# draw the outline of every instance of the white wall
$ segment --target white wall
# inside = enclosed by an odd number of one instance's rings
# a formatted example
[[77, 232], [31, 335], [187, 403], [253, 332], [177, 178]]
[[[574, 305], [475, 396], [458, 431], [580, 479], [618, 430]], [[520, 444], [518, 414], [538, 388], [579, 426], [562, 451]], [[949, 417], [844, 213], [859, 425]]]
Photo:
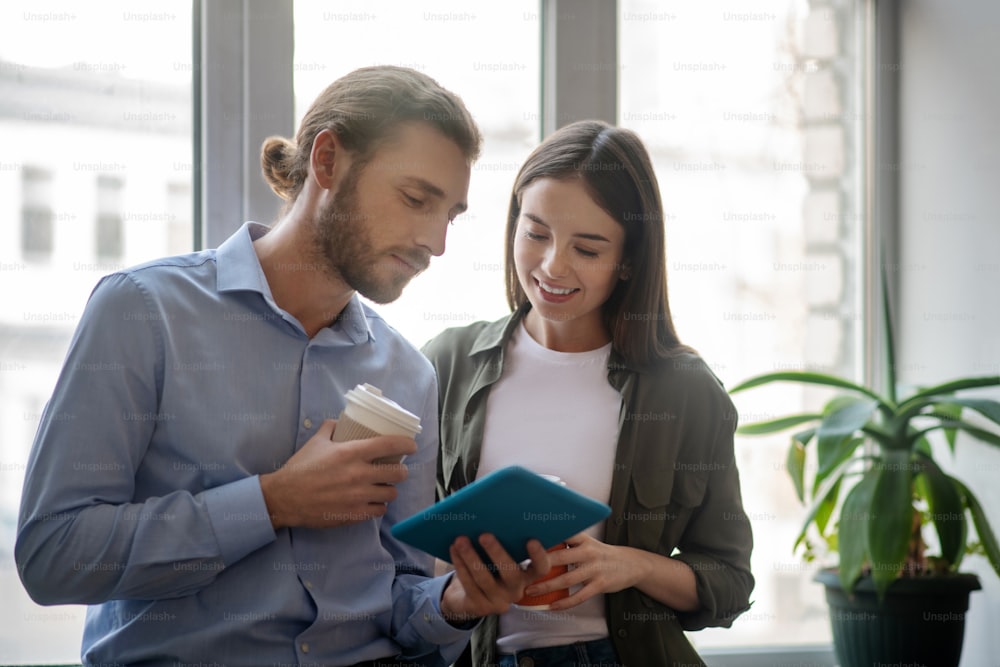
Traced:
[[[1000, 83], [995, 66], [1000, 60], [1000, 43], [995, 39], [1000, 23], [1000, 4], [992, 0], [907, 0], [902, 4], [900, 166], [901, 187], [900, 308], [899, 321], [901, 380], [922, 385], [963, 375], [1000, 374], [1000, 163]], [[961, 667], [1000, 666], [1000, 580], [984, 562], [967, 561], [966, 569], [979, 573], [984, 590], [973, 594]], [[959, 453], [951, 469], [970, 485], [989, 514], [995, 533], [1000, 533], [1000, 450], [966, 440], [958, 445]], [[989, 394], [1000, 399], [1000, 390]]]

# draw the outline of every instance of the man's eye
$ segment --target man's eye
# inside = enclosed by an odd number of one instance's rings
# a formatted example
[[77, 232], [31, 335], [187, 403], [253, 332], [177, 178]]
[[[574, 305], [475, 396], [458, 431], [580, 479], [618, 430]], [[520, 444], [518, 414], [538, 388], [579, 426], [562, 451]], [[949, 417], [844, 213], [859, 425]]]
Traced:
[[408, 194], [407, 195], [404, 191], [403, 195], [407, 203], [412, 206], [418, 207], [424, 204], [423, 200], [419, 199]]

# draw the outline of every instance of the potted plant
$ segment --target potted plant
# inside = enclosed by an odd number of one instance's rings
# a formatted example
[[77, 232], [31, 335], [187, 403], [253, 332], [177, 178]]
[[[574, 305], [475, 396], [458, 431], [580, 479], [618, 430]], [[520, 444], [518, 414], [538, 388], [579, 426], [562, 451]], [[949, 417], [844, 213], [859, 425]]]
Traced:
[[[958, 665], [969, 593], [980, 588], [977, 576], [956, 572], [969, 548], [969, 518], [978, 539], [978, 548], [1000, 576], [1000, 547], [977, 498], [962, 481], [946, 473], [936, 461], [928, 436], [940, 431], [953, 453], [958, 431], [1000, 448], [1000, 435], [966, 420], [968, 410], [1000, 426], [1000, 401], [960, 394], [966, 390], [1000, 386], [1000, 376], [965, 377], [897, 396], [892, 327], [888, 299], [883, 290], [887, 364], [884, 391], [832, 375], [802, 371], [773, 372], [752, 377], [729, 390], [734, 394], [770, 383], [788, 382], [840, 389], [820, 412], [795, 414], [738, 427], [738, 434], [761, 435], [795, 429], [785, 461], [798, 498], [810, 509], [793, 549], [803, 549], [807, 561], [815, 557], [809, 535], [818, 535], [830, 552], [839, 554], [838, 569], [821, 571], [815, 578], [826, 586], [835, 646], [840, 665], [907, 664]], [[924, 538], [930, 528], [937, 535], [937, 554], [928, 557]], [[809, 449], [814, 450], [815, 464], [805, 465]]]

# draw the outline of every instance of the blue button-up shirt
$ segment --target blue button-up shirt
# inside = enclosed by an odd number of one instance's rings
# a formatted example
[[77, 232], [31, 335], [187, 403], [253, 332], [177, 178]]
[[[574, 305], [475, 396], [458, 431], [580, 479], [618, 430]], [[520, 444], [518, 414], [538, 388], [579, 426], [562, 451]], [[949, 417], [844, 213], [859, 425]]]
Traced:
[[[298, 320], [275, 304], [252, 244], [268, 228], [250, 222], [217, 249], [163, 259], [105, 277], [92, 293], [36, 436], [26, 474], [16, 550], [22, 580], [35, 599], [46, 604], [89, 603], [83, 640], [83, 662], [100, 664], [343, 665], [385, 656], [422, 656], [422, 664], [445, 665], [457, 657], [470, 633], [450, 626], [440, 615], [439, 601], [446, 578], [431, 579], [432, 558], [392, 538], [390, 526], [433, 503], [438, 428], [436, 379], [424, 357], [355, 296], [334, 324], [309, 338]], [[272, 529], [257, 476], [277, 469], [314, 434], [324, 419], [338, 417], [346, 390], [367, 381], [423, 420], [417, 453], [405, 459], [410, 472], [384, 517], [331, 529]]]

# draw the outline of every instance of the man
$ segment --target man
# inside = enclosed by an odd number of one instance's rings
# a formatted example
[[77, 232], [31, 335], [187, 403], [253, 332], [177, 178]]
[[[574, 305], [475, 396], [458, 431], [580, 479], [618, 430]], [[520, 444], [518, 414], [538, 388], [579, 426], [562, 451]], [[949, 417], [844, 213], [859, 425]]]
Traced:
[[[358, 300], [357, 293], [387, 303], [444, 248], [447, 224], [465, 207], [471, 165], [482, 139], [463, 102], [424, 75], [399, 67], [360, 69], [331, 84], [303, 118], [295, 144], [275, 137], [264, 143], [262, 162], [267, 181], [289, 203], [274, 229], [249, 222], [217, 249], [159, 260], [105, 277], [93, 291], [36, 436], [25, 480], [16, 551], [21, 578], [30, 595], [41, 604], [90, 603], [83, 640], [83, 662], [90, 664], [378, 664], [380, 658], [446, 666], [462, 651], [474, 618], [506, 609], [549, 564], [537, 542], [528, 544], [534, 564], [522, 571], [489, 535], [479, 539], [499, 575], [489, 572], [465, 537], [452, 546], [455, 575], [431, 579], [432, 558], [392, 539], [390, 526], [433, 502], [437, 436], [437, 393], [433, 371], [422, 355]], [[366, 381], [423, 419], [417, 440], [395, 435], [334, 444], [330, 439], [347, 390]], [[403, 456], [406, 464], [375, 464], [375, 459]]]

